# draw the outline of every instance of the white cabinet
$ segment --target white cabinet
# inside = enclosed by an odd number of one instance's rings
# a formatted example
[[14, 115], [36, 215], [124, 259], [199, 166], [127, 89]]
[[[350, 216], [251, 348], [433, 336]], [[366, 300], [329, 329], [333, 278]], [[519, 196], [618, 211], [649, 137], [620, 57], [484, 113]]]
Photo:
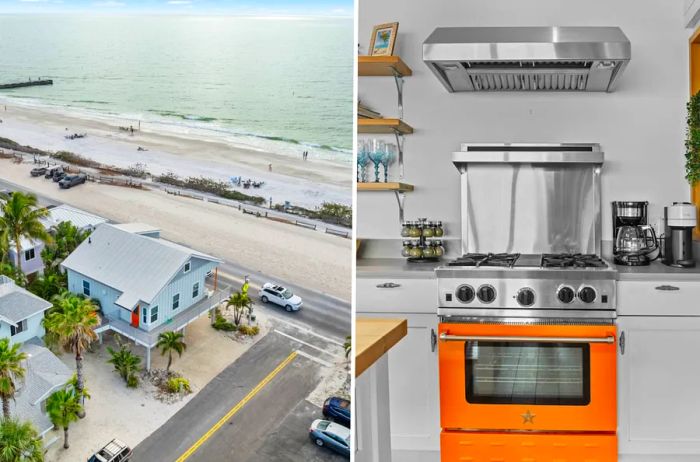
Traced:
[[371, 312], [423, 313], [428, 314], [432, 313], [437, 317], [438, 293], [436, 279], [377, 278], [357, 278], [356, 282], [357, 304], [357, 311], [366, 313]]
[[[405, 461], [412, 457], [422, 461], [438, 460], [440, 427], [439, 420], [439, 383], [436, 339], [437, 327], [437, 314], [427, 314], [397, 313], [392, 311], [381, 313], [358, 313], [358, 316], [396, 318], [405, 318], [408, 322], [408, 334], [388, 352], [390, 409], [391, 442], [395, 461]], [[432, 453], [419, 456], [424, 450]]]
[[617, 319], [619, 340], [618, 351], [618, 423], [619, 453], [624, 454], [696, 454], [700, 461], [700, 317], [676, 317], [622, 316]]

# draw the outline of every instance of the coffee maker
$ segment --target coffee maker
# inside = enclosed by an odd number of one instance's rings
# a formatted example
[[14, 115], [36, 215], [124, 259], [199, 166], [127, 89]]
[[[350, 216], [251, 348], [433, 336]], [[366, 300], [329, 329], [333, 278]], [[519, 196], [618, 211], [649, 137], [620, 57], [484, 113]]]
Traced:
[[616, 201], [612, 203], [613, 249], [614, 260], [616, 264], [630, 266], [640, 266], [649, 265], [651, 261], [648, 255], [658, 249], [658, 242], [654, 231], [647, 221], [647, 213], [648, 201]]
[[688, 268], [695, 267], [696, 263], [693, 257], [693, 247], [692, 232], [697, 223], [697, 214], [695, 206], [686, 202], [674, 202], [672, 206], [664, 208], [665, 226], [665, 230], [664, 253], [662, 262], [667, 265], [682, 268]]

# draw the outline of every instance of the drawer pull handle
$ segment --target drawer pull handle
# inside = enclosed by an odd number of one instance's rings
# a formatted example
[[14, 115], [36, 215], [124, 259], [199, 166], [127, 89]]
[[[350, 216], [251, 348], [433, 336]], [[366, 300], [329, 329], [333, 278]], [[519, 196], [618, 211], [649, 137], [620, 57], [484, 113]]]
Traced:
[[452, 335], [442, 332], [439, 337], [442, 342], [453, 341], [487, 341], [510, 342], [522, 342], [545, 343], [597, 343], [614, 344], [616, 339], [612, 336], [600, 337], [547, 337], [513, 336], [480, 336], [470, 335], [464, 336], [456, 335]]
[[655, 287], [656, 290], [663, 291], [678, 291], [681, 289], [680, 288], [676, 286], [666, 285], [663, 285]]
[[385, 283], [379, 284], [375, 287], [382, 289], [393, 288], [397, 288], [401, 286], [402, 285], [392, 282], [387, 282]]

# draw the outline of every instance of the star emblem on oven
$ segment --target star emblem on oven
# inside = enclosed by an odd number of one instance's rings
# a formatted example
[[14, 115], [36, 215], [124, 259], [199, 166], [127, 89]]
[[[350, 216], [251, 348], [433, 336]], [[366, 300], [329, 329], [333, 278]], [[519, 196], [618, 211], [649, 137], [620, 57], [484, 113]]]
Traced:
[[534, 424], [534, 418], [537, 416], [534, 414], [532, 414], [530, 410], [527, 410], [526, 413], [520, 415], [523, 419], [523, 424], [529, 423]]

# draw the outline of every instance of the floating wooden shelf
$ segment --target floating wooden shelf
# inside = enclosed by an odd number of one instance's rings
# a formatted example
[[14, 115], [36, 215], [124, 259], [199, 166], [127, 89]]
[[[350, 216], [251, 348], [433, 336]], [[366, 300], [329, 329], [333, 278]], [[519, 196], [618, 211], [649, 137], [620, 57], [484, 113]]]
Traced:
[[414, 190], [414, 186], [410, 184], [404, 183], [394, 182], [382, 183], [368, 182], [366, 183], [358, 183], [357, 186], [358, 191], [384, 191], [407, 192]]
[[412, 70], [397, 56], [358, 56], [358, 76], [394, 76], [403, 77], [412, 75]]
[[362, 118], [358, 120], [358, 133], [371, 134], [392, 134], [397, 133], [405, 135], [413, 133], [413, 128], [401, 120], [397, 119], [381, 118], [383, 119], [366, 119]]

